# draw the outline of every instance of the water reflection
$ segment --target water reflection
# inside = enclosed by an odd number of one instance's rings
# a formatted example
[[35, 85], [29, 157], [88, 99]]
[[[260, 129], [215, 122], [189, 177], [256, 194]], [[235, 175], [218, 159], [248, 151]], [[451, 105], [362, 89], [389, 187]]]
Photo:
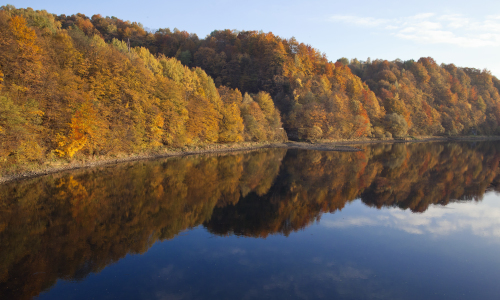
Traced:
[[416, 144], [412, 145], [398, 144], [365, 147], [365, 152], [349, 153], [306, 151], [289, 150], [283, 162], [282, 168], [276, 181], [269, 193], [263, 196], [252, 196], [241, 199], [236, 206], [216, 207], [212, 217], [205, 225], [212, 232], [218, 234], [233, 233], [248, 236], [264, 237], [272, 233], [281, 233], [287, 235], [306, 226], [320, 217], [322, 212], [334, 212], [343, 208], [345, 204], [359, 198], [368, 206], [377, 207], [397, 207], [415, 212], [424, 212], [432, 204], [445, 205], [456, 200], [480, 200], [489, 186], [492, 190], [498, 186], [497, 170], [500, 157], [497, 144], [487, 143], [472, 148], [467, 144]]
[[[373, 217], [348, 217], [341, 220], [329, 221], [323, 221], [321, 225], [330, 228], [341, 228], [371, 226], [378, 226], [389, 227], [401, 230], [411, 234], [429, 234], [435, 236], [440, 236], [449, 235], [456, 232], [469, 231], [474, 235], [491, 238], [500, 238], [500, 203], [497, 199], [497, 195], [491, 194], [487, 194], [488, 201], [483, 201], [480, 206], [476, 203], [468, 201], [462, 201], [449, 204], [445, 206], [433, 206], [429, 207], [425, 214], [416, 214], [401, 210], [383, 210]], [[496, 239], [499, 243], [500, 239]]]
[[[0, 186], [0, 299], [29, 299], [54, 285], [57, 279], [79, 280], [94, 272], [99, 272], [108, 265], [119, 260], [129, 253], [144, 253], [158, 240], [172, 239], [185, 230], [202, 224], [211, 233], [222, 236], [233, 235], [256, 237], [266, 237], [272, 234], [288, 235], [317, 221], [323, 213], [341, 210], [348, 203], [360, 198], [367, 205], [373, 207], [397, 207], [410, 210], [383, 210], [377, 217], [324, 221], [323, 226], [335, 228], [366, 225], [379, 225], [399, 228], [408, 232], [442, 234], [455, 230], [470, 229], [480, 235], [496, 235], [500, 209], [473, 205], [489, 190], [499, 190], [498, 164], [500, 159], [500, 143], [400, 144], [364, 146], [364, 152], [350, 153], [275, 149], [217, 156], [198, 156], [141, 162], [53, 175]], [[352, 277], [361, 278], [369, 275], [369, 271], [346, 265], [331, 277], [336, 278]], [[442, 207], [454, 208], [454, 214], [448, 214]], [[244, 249], [232, 249], [234, 256]], [[448, 205], [429, 208], [431, 204]], [[425, 214], [411, 214], [428, 210]]]

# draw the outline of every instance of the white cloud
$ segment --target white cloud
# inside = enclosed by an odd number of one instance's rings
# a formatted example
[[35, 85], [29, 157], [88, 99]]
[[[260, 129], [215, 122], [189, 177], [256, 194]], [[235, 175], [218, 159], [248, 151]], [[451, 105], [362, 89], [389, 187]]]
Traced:
[[428, 44], [448, 44], [463, 47], [475, 47], [500, 46], [500, 15], [495, 15], [487, 16], [480, 20], [471, 18], [458, 14], [451, 14], [437, 15], [433, 13], [426, 13], [407, 17], [390, 19], [386, 19], [348, 15], [333, 15], [328, 21], [333, 22], [342, 23], [370, 28], [376, 28], [387, 31], [391, 35], [401, 39], [410, 40], [417, 43]]
[[325, 220], [321, 224], [326, 227], [331, 228], [343, 228], [357, 226], [381, 226], [395, 228], [413, 234], [429, 234], [437, 236], [441, 236], [463, 231], [470, 231], [475, 235], [480, 236], [500, 238], [500, 203], [498, 197], [493, 194], [487, 194], [481, 203], [469, 202], [463, 202], [451, 203], [444, 207], [439, 205], [430, 206], [428, 210], [423, 213], [413, 213], [408, 210], [401, 210], [397, 208], [391, 208], [378, 211], [377, 217], [350, 217], [339, 220]]

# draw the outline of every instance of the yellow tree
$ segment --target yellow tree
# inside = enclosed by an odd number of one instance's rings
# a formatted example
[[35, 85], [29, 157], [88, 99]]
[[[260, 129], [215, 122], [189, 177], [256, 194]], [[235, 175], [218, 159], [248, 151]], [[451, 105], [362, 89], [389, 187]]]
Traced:
[[222, 117], [221, 131], [219, 135], [219, 142], [239, 142], [244, 140], [242, 135], [244, 130], [243, 118], [242, 120], [240, 109], [236, 103], [230, 103], [225, 105], [222, 113], [223, 119]]
[[79, 151], [85, 148], [92, 154], [94, 149], [100, 146], [103, 142], [103, 132], [97, 113], [89, 99], [88, 98], [74, 114], [69, 125], [69, 133], [67, 137], [61, 134], [58, 135], [58, 148], [54, 151], [61, 156], [66, 156], [71, 158]]
[[13, 73], [13, 77], [17, 79], [16, 82], [12, 82], [13, 87], [20, 91], [28, 91], [33, 85], [37, 84], [40, 78], [41, 66], [41, 50], [37, 43], [37, 37], [35, 31], [27, 26], [26, 20], [20, 16], [13, 16], [9, 23], [9, 28], [15, 38], [17, 46], [17, 50], [16, 57], [10, 61], [9, 67], [11, 72]]

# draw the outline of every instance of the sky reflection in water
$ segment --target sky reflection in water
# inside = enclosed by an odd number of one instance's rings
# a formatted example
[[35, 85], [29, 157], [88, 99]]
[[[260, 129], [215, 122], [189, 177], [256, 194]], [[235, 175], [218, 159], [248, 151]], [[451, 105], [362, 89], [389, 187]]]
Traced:
[[[495, 229], [498, 219], [478, 216], [484, 205], [493, 217], [500, 209], [500, 200], [491, 192], [480, 204], [468, 203], [454, 203], [450, 209], [432, 205], [424, 214], [417, 214], [397, 208], [372, 209], [358, 200], [348, 204], [340, 213], [324, 214], [319, 222], [288, 236], [272, 235], [265, 239], [245, 238], [233, 236], [221, 237], [210, 234], [201, 226], [181, 234], [173, 240], [156, 243], [146, 254], [128, 256], [97, 274], [91, 274], [82, 282], [59, 281], [51, 291], [41, 295], [39, 299], [86, 299], [91, 298], [116, 299], [338, 299], [495, 299], [500, 291], [497, 282], [500, 275], [499, 240]], [[460, 205], [470, 206], [470, 211]], [[460, 223], [454, 227], [447, 224]]]
[[496, 193], [499, 180], [497, 174], [500, 143], [435, 144], [366, 146], [363, 153], [339, 153], [275, 149], [238, 155], [196, 157], [130, 164], [57, 175], [0, 187], [1, 210], [0, 215], [0, 297], [7, 299], [104, 299], [489, 299], [495, 299], [500, 293], [498, 282], [500, 278], [500, 200]]
[[496, 242], [500, 241], [500, 202], [498, 198], [498, 194], [494, 192], [490, 192], [486, 194], [481, 202], [476, 202], [464, 201], [452, 203], [445, 206], [436, 205], [431, 206], [423, 213], [413, 213], [410, 211], [390, 208], [377, 211], [376, 215], [372, 216], [360, 215], [344, 218], [341, 220], [322, 220], [322, 225], [329, 228], [344, 228], [356, 226], [379, 226], [392, 228], [402, 230], [411, 234], [427, 235], [435, 237], [456, 234], [471, 234], [488, 238], [492, 242]]

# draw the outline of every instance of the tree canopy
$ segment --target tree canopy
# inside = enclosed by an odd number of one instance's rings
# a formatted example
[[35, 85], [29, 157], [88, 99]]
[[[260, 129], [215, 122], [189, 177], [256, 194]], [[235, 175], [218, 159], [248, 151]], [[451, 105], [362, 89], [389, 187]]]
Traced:
[[417, 61], [353, 60], [342, 58], [333, 63], [320, 51], [293, 38], [285, 39], [270, 33], [251, 31], [216, 30], [203, 39], [179, 29], [159, 29], [154, 32], [146, 31], [141, 24], [112, 17], [76, 15], [57, 15], [31, 9], [18, 9], [8, 5], [0, 7], [0, 165], [5, 166], [18, 163], [42, 163], [48, 159], [63, 157], [128, 154], [172, 147], [246, 141], [282, 141], [288, 138], [298, 140], [403, 137], [407, 135], [464, 135], [475, 134], [492, 135], [500, 133], [500, 81], [488, 71], [438, 64], [431, 58], [421, 58]]

